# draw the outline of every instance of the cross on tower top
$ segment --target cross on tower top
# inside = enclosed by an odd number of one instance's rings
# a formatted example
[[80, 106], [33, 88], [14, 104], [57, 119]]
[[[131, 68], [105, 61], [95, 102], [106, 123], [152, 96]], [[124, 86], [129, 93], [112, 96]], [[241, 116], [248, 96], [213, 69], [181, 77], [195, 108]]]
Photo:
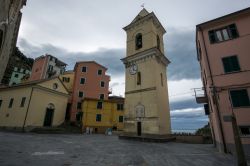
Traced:
[[145, 4], [144, 2], [141, 6], [143, 9], [145, 5]]

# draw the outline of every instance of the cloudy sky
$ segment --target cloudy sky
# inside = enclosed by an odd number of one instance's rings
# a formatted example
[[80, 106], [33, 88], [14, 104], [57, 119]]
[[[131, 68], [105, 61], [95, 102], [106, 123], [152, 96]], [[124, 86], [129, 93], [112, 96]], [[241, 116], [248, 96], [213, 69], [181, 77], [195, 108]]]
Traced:
[[178, 129], [184, 126], [188, 129], [192, 129], [200, 127], [207, 123], [208, 119], [204, 115], [202, 105], [195, 104], [192, 88], [198, 88], [202, 86], [200, 79], [199, 65], [196, 58], [195, 41], [195, 26], [200, 23], [225, 15], [250, 6], [250, 0], [190, 0], [186, 1], [182, 0], [110, 0], [28, 0], [27, 6], [23, 8], [23, 17], [20, 29], [18, 41], [18, 47], [28, 56], [34, 58], [46, 53], [54, 55], [68, 64], [68, 69], [72, 69], [76, 61], [90, 60], [94, 60], [108, 67], [108, 72], [111, 76], [111, 85], [114, 95], [124, 95], [124, 67], [120, 60], [121, 58], [125, 57], [126, 39], [126, 34], [122, 28], [130, 23], [139, 12], [143, 3], [149, 12], [153, 11], [167, 31], [167, 33], [164, 37], [165, 45], [165, 53], [172, 63], [168, 66], [168, 77], [169, 93], [171, 106], [172, 124], [173, 128]]

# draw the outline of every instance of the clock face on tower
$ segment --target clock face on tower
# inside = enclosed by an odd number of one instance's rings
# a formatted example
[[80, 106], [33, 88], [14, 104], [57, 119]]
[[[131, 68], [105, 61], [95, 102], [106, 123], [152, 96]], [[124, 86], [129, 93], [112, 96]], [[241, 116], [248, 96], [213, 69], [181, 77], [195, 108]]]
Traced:
[[131, 65], [129, 71], [131, 75], [133, 75], [137, 73], [137, 66], [138, 65], [135, 64]]

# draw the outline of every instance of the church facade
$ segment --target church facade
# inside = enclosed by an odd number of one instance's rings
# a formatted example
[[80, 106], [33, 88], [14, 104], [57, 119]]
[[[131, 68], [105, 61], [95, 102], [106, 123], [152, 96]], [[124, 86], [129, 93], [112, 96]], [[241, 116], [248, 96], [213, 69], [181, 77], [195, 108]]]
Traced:
[[166, 32], [166, 31], [153, 12], [149, 13], [146, 9], [142, 9], [132, 22], [127, 26], [123, 28], [127, 34], [127, 53], [126, 57], [122, 59], [126, 69], [125, 80], [125, 102], [124, 125], [124, 133], [131, 133], [138, 136], [145, 135], [166, 135], [171, 133], [170, 116], [167, 83], [167, 77], [166, 73], [167, 67], [170, 62], [164, 54], [164, 49], [163, 36]]

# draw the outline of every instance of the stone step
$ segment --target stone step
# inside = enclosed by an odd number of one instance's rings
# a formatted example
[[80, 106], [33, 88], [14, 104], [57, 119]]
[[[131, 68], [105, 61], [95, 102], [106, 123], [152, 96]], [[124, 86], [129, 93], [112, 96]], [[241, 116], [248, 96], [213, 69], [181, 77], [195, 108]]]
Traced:
[[155, 135], [149, 136], [151, 135], [145, 135], [139, 136], [135, 135], [121, 134], [120, 136], [119, 134], [119, 139], [133, 140], [137, 141], [146, 142], [150, 142], [161, 143], [174, 141], [177, 139], [174, 137], [170, 136], [166, 136], [158, 135], [160, 136]]

